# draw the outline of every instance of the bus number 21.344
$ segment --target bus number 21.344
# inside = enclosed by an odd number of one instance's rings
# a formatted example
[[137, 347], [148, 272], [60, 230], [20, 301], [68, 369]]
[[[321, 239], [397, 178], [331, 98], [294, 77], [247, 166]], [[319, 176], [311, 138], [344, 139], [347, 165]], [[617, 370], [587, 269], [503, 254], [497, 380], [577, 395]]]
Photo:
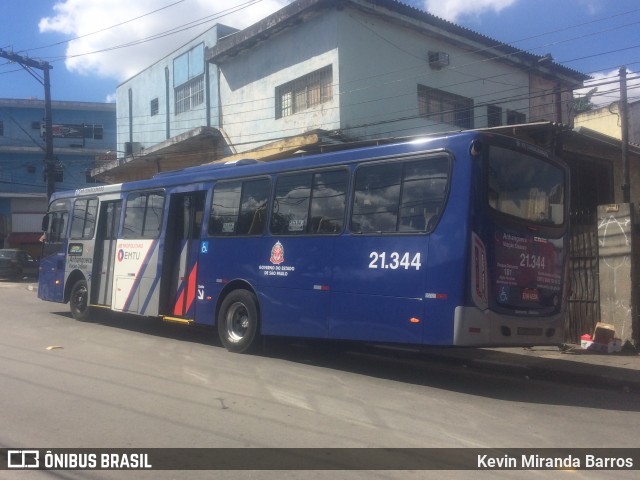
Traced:
[[394, 270], [402, 268], [406, 270], [413, 268], [419, 270], [421, 266], [421, 254], [419, 253], [412, 254], [408, 252], [403, 253], [393, 252], [389, 254], [386, 252], [371, 252], [369, 256], [371, 260], [369, 267], [371, 269], [390, 269]]

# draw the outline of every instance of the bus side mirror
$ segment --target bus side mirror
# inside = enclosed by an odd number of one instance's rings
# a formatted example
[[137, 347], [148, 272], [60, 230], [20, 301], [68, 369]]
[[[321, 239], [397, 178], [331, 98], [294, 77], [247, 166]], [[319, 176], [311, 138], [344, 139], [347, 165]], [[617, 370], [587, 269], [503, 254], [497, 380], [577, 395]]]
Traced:
[[49, 226], [49, 215], [45, 215], [42, 220], [42, 231], [47, 231]]

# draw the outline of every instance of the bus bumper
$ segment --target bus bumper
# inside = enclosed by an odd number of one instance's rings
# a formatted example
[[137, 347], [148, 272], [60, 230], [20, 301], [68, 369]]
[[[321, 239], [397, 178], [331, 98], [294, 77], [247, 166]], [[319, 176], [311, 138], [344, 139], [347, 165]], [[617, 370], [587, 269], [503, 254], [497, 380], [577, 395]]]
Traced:
[[525, 317], [499, 314], [490, 310], [480, 310], [474, 307], [457, 306], [455, 312], [453, 342], [454, 346], [522, 346], [545, 345], [558, 345], [564, 342], [563, 313], [542, 319], [534, 317]]

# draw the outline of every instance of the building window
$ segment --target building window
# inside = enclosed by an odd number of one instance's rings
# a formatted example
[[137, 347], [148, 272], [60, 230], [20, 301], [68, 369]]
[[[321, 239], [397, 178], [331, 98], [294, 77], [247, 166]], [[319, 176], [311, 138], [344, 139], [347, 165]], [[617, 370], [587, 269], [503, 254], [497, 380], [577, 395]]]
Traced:
[[173, 68], [175, 103], [175, 110], [176, 114], [192, 110], [197, 106], [204, 103], [204, 44], [200, 44], [187, 52], [174, 59]]
[[435, 122], [453, 125], [465, 129], [473, 128], [473, 100], [468, 98], [446, 92], [421, 85], [418, 85], [418, 105], [419, 115], [426, 117]]
[[332, 98], [332, 67], [331, 65], [277, 87], [275, 92], [276, 106], [276, 118], [286, 117], [323, 103], [330, 101]]
[[150, 115], [153, 116], [157, 115], [159, 112], [159, 103], [158, 98], [155, 98], [151, 100], [150, 105]]
[[4, 126], [3, 121], [0, 120], [0, 136], [4, 136]]
[[204, 102], [204, 76], [200, 76], [175, 89], [175, 110], [176, 114], [192, 110], [196, 107]]
[[103, 140], [103, 125], [99, 124], [84, 124], [84, 138], [88, 139]]
[[526, 115], [523, 113], [511, 110], [507, 110], [507, 125], [514, 125], [521, 124], [526, 122]]
[[495, 105], [487, 105], [487, 127], [496, 127], [502, 125], [502, 108]]

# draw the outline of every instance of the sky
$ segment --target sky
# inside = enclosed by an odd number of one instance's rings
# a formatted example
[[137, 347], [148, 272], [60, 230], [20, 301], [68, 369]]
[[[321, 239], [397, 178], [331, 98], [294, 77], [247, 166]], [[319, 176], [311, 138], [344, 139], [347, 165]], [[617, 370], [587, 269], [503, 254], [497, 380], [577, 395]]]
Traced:
[[[287, 0], [0, 0], [0, 48], [32, 59], [45, 60], [51, 64], [51, 92], [53, 100], [96, 102], [113, 102], [118, 85], [219, 22], [240, 29], [245, 28], [288, 4]], [[640, 100], [640, 0], [403, 0], [405, 4], [421, 9], [496, 40], [538, 55], [551, 54], [555, 62], [593, 77], [591, 83], [600, 85], [591, 102], [604, 107], [619, 99], [619, 69], [625, 65], [628, 73], [628, 102]], [[45, 98], [42, 84], [19, 65], [0, 58], [0, 98]], [[587, 87], [576, 93], [583, 94], [592, 88], [587, 81]]]

